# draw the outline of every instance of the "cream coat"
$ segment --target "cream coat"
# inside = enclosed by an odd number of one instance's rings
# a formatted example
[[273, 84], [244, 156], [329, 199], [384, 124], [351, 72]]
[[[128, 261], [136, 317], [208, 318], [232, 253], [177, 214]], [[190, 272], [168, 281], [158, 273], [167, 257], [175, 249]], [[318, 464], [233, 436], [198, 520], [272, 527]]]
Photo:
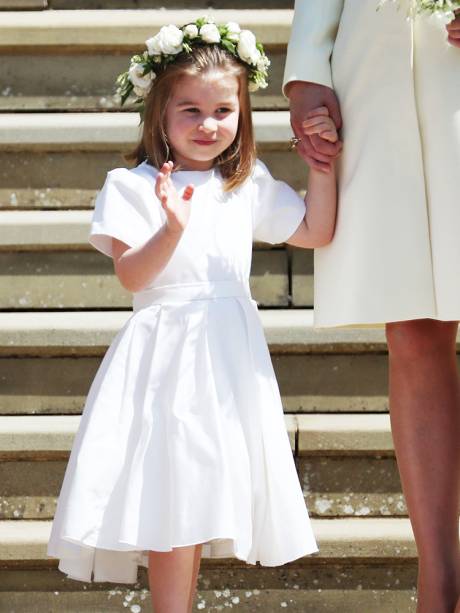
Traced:
[[333, 87], [339, 97], [343, 119], [344, 152], [339, 165], [339, 210], [336, 232], [333, 243], [315, 252], [315, 323], [319, 326], [371, 324], [422, 318], [460, 320], [460, 50], [448, 44], [445, 27], [437, 17], [419, 18], [413, 26], [392, 4], [376, 12], [377, 0], [297, 0], [285, 74], [285, 83], [294, 80], [312, 81]]

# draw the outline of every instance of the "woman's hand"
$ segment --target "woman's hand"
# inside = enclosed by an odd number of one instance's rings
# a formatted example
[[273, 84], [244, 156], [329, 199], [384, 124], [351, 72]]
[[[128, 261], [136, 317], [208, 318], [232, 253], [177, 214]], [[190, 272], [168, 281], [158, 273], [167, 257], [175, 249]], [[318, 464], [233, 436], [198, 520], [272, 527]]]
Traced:
[[448, 40], [454, 47], [460, 48], [460, 11], [456, 11], [456, 18], [446, 26], [448, 34]]
[[161, 203], [167, 217], [167, 228], [170, 233], [177, 234], [183, 232], [190, 218], [190, 201], [194, 192], [194, 185], [187, 185], [181, 197], [178, 193], [171, 179], [171, 173], [173, 169], [173, 162], [169, 161], [162, 166], [156, 180], [155, 192]]
[[310, 136], [303, 134], [302, 122], [307, 118], [309, 112], [323, 106], [327, 107], [330, 117], [334, 120], [337, 130], [341, 128], [342, 122], [338, 100], [333, 90], [325, 86], [308, 82], [294, 81], [287, 85], [286, 92], [290, 101], [290, 112], [292, 129], [296, 137], [301, 139], [301, 143], [295, 149], [311, 168], [322, 171], [326, 173], [330, 172], [333, 160], [340, 154], [342, 144], [338, 141], [334, 143], [328, 142], [315, 134]]
[[331, 143], [337, 143], [339, 139], [337, 128], [329, 113], [328, 108], [324, 106], [321, 106], [307, 113], [306, 118], [302, 123], [302, 129], [304, 134], [310, 136], [317, 135], [322, 139]]

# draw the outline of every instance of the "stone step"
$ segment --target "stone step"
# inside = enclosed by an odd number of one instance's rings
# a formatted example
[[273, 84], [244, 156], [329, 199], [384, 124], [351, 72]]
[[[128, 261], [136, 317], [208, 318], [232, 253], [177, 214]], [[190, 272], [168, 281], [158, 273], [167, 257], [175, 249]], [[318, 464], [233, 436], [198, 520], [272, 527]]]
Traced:
[[[217, 611], [232, 608], [251, 611], [260, 610], [268, 613], [279, 609], [271, 607], [274, 601], [281, 609], [286, 602], [293, 611], [336, 611], [339, 604], [343, 610], [355, 613], [373, 610], [370, 605], [378, 606], [378, 611], [400, 613], [413, 611], [413, 604], [416, 567], [416, 554], [411, 529], [407, 519], [313, 519], [313, 526], [320, 548], [319, 554], [279, 568], [251, 567], [235, 560], [203, 560], [198, 589], [197, 610]], [[142, 569], [139, 574], [139, 583], [131, 587], [106, 584], [86, 584], [69, 580], [56, 570], [56, 562], [45, 557], [50, 525], [48, 521], [0, 521], [0, 601], [9, 613], [16, 611], [88, 611], [118, 610], [136, 605], [148, 607], [146, 571]], [[37, 609], [27, 609], [36, 594]], [[248, 608], [248, 599], [252, 599], [252, 608]], [[82, 604], [90, 608], [79, 609]]]
[[[321, 590], [333, 591], [337, 590], [354, 591], [372, 590], [384, 592], [403, 590], [410, 591], [415, 584], [416, 560], [386, 558], [377, 562], [367, 558], [361, 559], [328, 559], [325, 564], [323, 559], [312, 556], [278, 568], [271, 568], [247, 565], [236, 560], [203, 560], [201, 573], [199, 579], [199, 590], [216, 590], [228, 594], [227, 590], [244, 590], [287, 589], [315, 591]], [[138, 599], [148, 586], [146, 569], [139, 569], [138, 583], [132, 586], [111, 584], [89, 584], [77, 582], [67, 579], [57, 570], [55, 560], [37, 561], [21, 560], [16, 563], [0, 564], [0, 594], [7, 592], [48, 592], [90, 594], [96, 592], [102, 592], [113, 597], [119, 596], [121, 600], [126, 600], [126, 595], [136, 589]]]
[[81, 210], [92, 209], [94, 204], [94, 200], [97, 194], [97, 190], [91, 189], [55, 188], [44, 187], [40, 189], [26, 188], [11, 188], [0, 189], [0, 212], [11, 210], [13, 211], [18, 210]]
[[[0, 113], [0, 207], [9, 209], [18, 201], [17, 190], [38, 190], [39, 197], [45, 200], [51, 190], [84, 190], [83, 194], [101, 188], [107, 171], [115, 167], [127, 166], [122, 154], [131, 150], [136, 142], [138, 131], [138, 118], [135, 113], [64, 113], [50, 114], [42, 113], [20, 114]], [[307, 167], [297, 154], [289, 149], [289, 139], [292, 133], [287, 112], [256, 112], [254, 114], [255, 133], [258, 142], [259, 156], [269, 167], [274, 176], [287, 182], [298, 191], [306, 189]]]
[[[370, 455], [379, 457], [393, 454], [389, 415], [384, 414], [358, 415], [351, 414], [339, 415], [332, 414], [303, 415], [287, 414], [285, 420], [293, 451], [298, 456]], [[38, 416], [0, 416], [0, 455], [1, 459], [43, 459], [67, 456], [70, 451], [80, 420], [80, 416], [70, 415]]]
[[[22, 52], [25, 48], [50, 51], [62, 48], [74, 51], [78, 49], [93, 50], [118, 50], [136, 48], [161, 27], [171, 23], [180, 25], [193, 21], [197, 18], [197, 10], [176, 10], [169, 9], [99, 10], [46, 11], [38, 14], [34, 12], [6, 13], [2, 16], [0, 27], [0, 51], [11, 53]], [[219, 23], [237, 21], [243, 29], [250, 28], [260, 41], [268, 46], [285, 45], [289, 36], [293, 12], [289, 9], [253, 10], [255, 9], [237, 10], [207, 8], [205, 13]]]
[[[404, 516], [406, 511], [394, 457], [388, 415], [318, 415], [314, 416], [286, 415], [285, 419], [307, 505], [314, 517], [381, 516]], [[76, 416], [30, 416], [26, 417], [2, 416], [0, 420], [0, 480], [2, 487], [0, 498], [0, 519], [48, 519], [53, 517], [69, 453], [80, 418]]]
[[48, 6], [47, 0], [0, 0], [0, 11], [20, 11], [41, 10], [46, 9]]
[[[0, 313], [0, 356], [14, 357], [18, 355], [29, 356], [102, 356], [116, 334], [130, 316], [130, 312], [95, 312], [47, 313]], [[386, 343], [383, 328], [335, 328], [313, 329], [313, 312], [309, 310], [281, 310], [261, 310], [260, 315], [268, 343], [275, 354], [361, 354], [372, 355], [386, 352]]]
[[[193, 610], [205, 613], [232, 610], [242, 613], [253, 613], [258, 610], [267, 613], [277, 613], [286, 609], [291, 613], [335, 613], [339, 610], [343, 613], [367, 613], [374, 610], [380, 613], [414, 613], [416, 606], [415, 590], [356, 590], [352, 589], [334, 590], [304, 590], [287, 588], [277, 590], [273, 589], [227, 590], [200, 590], [197, 595]], [[128, 613], [151, 613], [150, 595], [147, 591], [123, 588], [89, 592], [5, 592], [0, 603], [0, 613], [18, 613], [26, 611], [30, 613], [63, 613], [83, 613], [120, 612], [122, 605]]]
[[[139, 136], [139, 119], [137, 113], [91, 113], [87, 114], [73, 113], [52, 114], [46, 113], [26, 114], [2, 113], [0, 117], [0, 148], [4, 151], [27, 151], [31, 149], [37, 151], [113, 151], [115, 147], [133, 147]], [[256, 139], [259, 145], [282, 150], [289, 150], [288, 140], [292, 135], [288, 112], [259, 112], [255, 111], [253, 117]]]
[[[170, 23], [184, 24], [197, 18], [201, 9], [189, 10], [174, 10], [168, 6], [168, 10], [115, 10], [45, 11], [41, 13], [5, 13], [0, 24], [0, 79], [1, 87], [0, 111], [53, 110], [119, 110], [119, 102], [114, 96], [114, 83], [117, 75], [127, 69], [131, 55], [145, 48], [144, 41], [155, 33], [163, 25]], [[213, 16], [217, 22], [238, 21], [242, 27], [252, 29], [264, 45], [271, 60], [269, 87], [250, 96], [255, 109], [287, 109], [287, 104], [280, 92], [285, 60], [285, 51], [290, 32], [293, 10], [287, 9], [253, 10], [248, 4], [242, 11], [238, 5], [242, 0], [231, 3], [227, 0], [227, 5], [234, 10], [226, 10], [221, 2], [222, 10], [202, 9], [205, 13]], [[33, 54], [34, 62], [23, 61], [26, 54]], [[72, 71], [68, 70], [69, 55], [72, 59]]]
[[[112, 261], [95, 251], [88, 243], [88, 236], [92, 211], [3, 211], [0, 215], [0, 309], [61, 309], [130, 308], [131, 296], [119, 283], [113, 271]], [[313, 306], [313, 252], [300, 253], [296, 250], [277, 249], [257, 244], [253, 255], [251, 275], [251, 290], [256, 301], [264, 307]], [[291, 285], [297, 302], [291, 300], [290, 291]], [[295, 276], [291, 275], [291, 260], [296, 269]], [[303, 267], [298, 265], [300, 259]]]
[[[0, 189], [0, 213], [4, 211], [28, 211], [83, 210], [92, 210], [94, 206], [94, 201], [99, 190], [93, 189], [51, 188], [42, 188], [44, 189], [20, 188], [15, 189], [9, 188]], [[305, 198], [305, 190], [299, 190], [299, 196]], [[118, 164], [121, 166], [127, 166], [124, 164]]]
[[226, 8], [235, 9], [279, 9], [292, 8], [294, 4], [294, 0], [257, 0], [167, 0], [125, 0], [73, 0], [70, 6], [67, 0], [48, 0], [48, 4], [49, 8], [60, 10], [79, 9], [95, 10], [106, 9], [136, 9], [157, 8], [180, 9], [191, 8], [195, 10], [222, 9]]
[[[102, 111], [107, 112], [115, 111], [128, 112], [135, 111], [134, 105], [128, 102], [120, 108], [113, 90], [113, 81], [104, 84], [104, 88], [99, 95], [93, 94], [80, 94], [78, 86], [84, 87], [84, 83], [69, 85], [66, 90], [67, 95], [63, 92], [54, 93], [52, 87], [53, 83], [52, 79], [44, 84], [45, 93], [39, 95], [38, 84], [31, 94], [24, 95], [11, 93], [14, 91], [11, 85], [0, 91], [0, 113], [68, 112], [85, 113]], [[275, 92], [281, 92], [281, 76], [275, 73], [276, 81], [270, 81], [270, 89], [260, 91], [251, 94], [251, 104], [254, 111], [284, 111], [289, 109], [289, 102], [280, 94]], [[41, 65], [51, 64], [50, 70], [53, 70], [56, 59], [43, 55]], [[124, 63], [118, 60], [118, 73], [122, 72], [129, 63], [129, 57], [125, 56]], [[100, 64], [104, 64], [110, 61], [105, 56], [97, 59]], [[90, 90], [102, 89], [102, 84], [98, 83]], [[7, 64], [18, 64], [19, 62], [9, 59]], [[284, 62], [284, 57], [279, 59], [274, 56], [277, 63]], [[27, 90], [34, 84], [29, 81]], [[110, 73], [112, 81], [116, 73]], [[276, 72], [280, 73], [280, 66]], [[0, 75], [2, 70], [0, 65]], [[63, 84], [61, 79], [61, 89]], [[104, 80], [108, 80], [106, 76]]]
[[[234, 560], [203, 560], [199, 581], [196, 610], [220, 611], [229, 608], [245, 611], [274, 611], [286, 608], [296, 611], [314, 612], [343, 610], [355, 613], [373, 610], [402, 613], [414, 611], [414, 592], [416, 565], [416, 552], [408, 519], [323, 519], [313, 521], [313, 526], [320, 548], [319, 554], [279, 568], [250, 567]], [[37, 603], [43, 606], [35, 611], [50, 610], [82, 611], [78, 607], [86, 605], [95, 611], [128, 609], [136, 612], [149, 609], [145, 569], [140, 572], [139, 583], [132, 587], [106, 584], [84, 584], [67, 580], [56, 570], [56, 562], [45, 558], [50, 526], [49, 522], [22, 521], [0, 522], [0, 571], [1, 583], [0, 602], [9, 604], [8, 613], [25, 609], [11, 609], [10, 604], [23, 608], [39, 591]]]
[[[110, 311], [88, 311], [84, 312], [28, 312], [0, 313], [0, 370], [2, 382], [0, 389], [0, 414], [32, 414], [79, 413], [101, 359], [115, 335], [130, 316], [130, 312]], [[385, 337], [382, 329], [330, 329], [314, 330], [312, 326], [313, 314], [311, 310], [276, 310], [260, 310], [260, 316], [270, 348], [286, 411], [290, 413], [307, 412], [381, 412], [387, 410], [387, 366]]]
[[[112, 260], [94, 251], [63, 251], [55, 252], [29, 251], [27, 252], [0, 252], [0, 309], [63, 309], [130, 308], [132, 300], [130, 293], [122, 287], [114, 273]], [[292, 305], [289, 293], [290, 276], [289, 255], [286, 249], [254, 250], [253, 255], [250, 282], [252, 295], [261, 307], [287, 307]], [[307, 279], [305, 274], [305, 282], [312, 286], [312, 275]]]
[[[348, 562], [385, 562], [395, 561], [414, 562], [417, 556], [410, 521], [406, 518], [348, 518], [346, 519], [312, 519], [313, 529], [320, 549], [319, 554], [305, 558], [305, 563], [325, 563], [347, 559]], [[46, 521], [20, 520], [1, 520], [0, 525], [0, 566], [4, 568], [28, 562], [47, 563], [46, 548], [49, 537], [51, 522]]]
[[[77, 336], [78, 332], [62, 334], [60, 315], [64, 315], [74, 321], [74, 313], [48, 313], [51, 317], [48, 329], [30, 329], [12, 332], [11, 347], [2, 346], [0, 360], [0, 414], [77, 414], [81, 412], [90, 384], [93, 379], [109, 340], [115, 333], [115, 327], [104, 334], [95, 326], [88, 332], [86, 327], [80, 329], [83, 345], [73, 345], [72, 336]], [[283, 351], [283, 346], [280, 342], [271, 347], [274, 366], [280, 387], [285, 411], [291, 413], [316, 412], [384, 412], [388, 411], [387, 386], [387, 359], [385, 353], [316, 353], [307, 346], [305, 354], [299, 351], [303, 346], [290, 345], [297, 350], [293, 353]], [[114, 319], [111, 313], [92, 313], [93, 320]], [[120, 321], [125, 320], [128, 314], [120, 313]], [[24, 313], [28, 320], [32, 322], [31, 314]], [[269, 336], [276, 336], [273, 329]], [[52, 319], [58, 326], [53, 328]], [[261, 312], [263, 320], [266, 312]]]
[[[322, 456], [297, 459], [298, 474], [302, 482], [305, 500], [311, 516], [323, 518], [366, 517], [407, 517], [407, 509], [402, 492], [394, 457]], [[67, 460], [47, 459], [28, 460], [24, 459], [0, 461], [0, 474], [2, 478], [2, 487], [0, 495], [0, 519], [46, 520], [54, 517], [57, 499], [63, 480]]]
[[[101, 359], [115, 335], [130, 316], [130, 312], [110, 311], [87, 311], [83, 312], [28, 312], [0, 313], [0, 369], [2, 381], [0, 388], [0, 414], [56, 413], [79, 413]], [[312, 326], [313, 314], [312, 310], [260, 310], [260, 316], [264, 327], [282, 394], [285, 410], [290, 413], [307, 412], [379, 412], [387, 410], [387, 365], [385, 337], [382, 329], [330, 329], [314, 330]]]

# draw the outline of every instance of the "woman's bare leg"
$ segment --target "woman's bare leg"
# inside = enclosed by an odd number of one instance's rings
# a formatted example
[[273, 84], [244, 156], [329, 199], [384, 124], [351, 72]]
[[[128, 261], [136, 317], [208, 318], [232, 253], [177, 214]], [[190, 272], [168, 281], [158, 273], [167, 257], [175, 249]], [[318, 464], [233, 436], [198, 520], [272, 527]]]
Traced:
[[389, 388], [392, 429], [399, 471], [419, 554], [418, 613], [452, 613], [460, 593], [460, 554], [458, 532], [460, 493], [460, 395], [455, 346], [458, 322], [442, 322], [431, 320], [418, 320], [387, 324], [387, 335], [389, 354]]
[[190, 613], [190, 607], [191, 593], [194, 592], [193, 583], [194, 579], [196, 550], [202, 546], [177, 547], [170, 552], [149, 552], [149, 582], [154, 613]]
[[191, 585], [189, 601], [189, 610], [192, 611], [193, 604], [195, 596], [196, 590], [199, 571], [200, 567], [202, 550], [202, 545], [195, 546], [195, 552], [194, 557], [192, 578]]

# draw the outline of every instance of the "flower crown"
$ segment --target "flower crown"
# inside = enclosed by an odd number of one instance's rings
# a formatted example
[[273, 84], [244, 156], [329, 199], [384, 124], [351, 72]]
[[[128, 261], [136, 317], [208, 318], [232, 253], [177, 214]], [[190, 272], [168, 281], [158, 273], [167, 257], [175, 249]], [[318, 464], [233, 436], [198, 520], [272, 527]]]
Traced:
[[136, 97], [135, 103], [143, 107], [144, 100], [148, 94], [155, 78], [168, 64], [175, 61], [177, 55], [182, 52], [191, 53], [194, 46], [208, 44], [216, 44], [249, 66], [249, 90], [253, 91], [267, 87], [268, 68], [271, 63], [264, 51], [263, 45], [256, 41], [255, 35], [249, 30], [242, 30], [236, 22], [230, 22], [224, 25], [216, 25], [211, 18], [201, 17], [194, 22], [181, 27], [172, 25], [163, 26], [157, 34], [146, 41], [147, 50], [142, 54], [135, 55], [131, 58], [129, 70], [119, 75], [116, 81], [117, 85], [117, 93], [120, 97], [122, 106], [132, 92]]

